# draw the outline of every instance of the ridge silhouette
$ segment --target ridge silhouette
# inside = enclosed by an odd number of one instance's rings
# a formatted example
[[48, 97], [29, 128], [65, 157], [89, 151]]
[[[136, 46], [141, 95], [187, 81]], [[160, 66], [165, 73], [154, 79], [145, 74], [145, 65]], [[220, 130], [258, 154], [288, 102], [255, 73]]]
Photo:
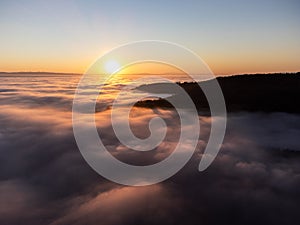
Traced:
[[[299, 102], [300, 90], [300, 72], [296, 73], [257, 74], [251, 75], [248, 74], [223, 77], [218, 77], [216, 78], [223, 92], [224, 97], [227, 109], [228, 112], [245, 111], [280, 112], [300, 113], [300, 106]], [[177, 84], [187, 92], [195, 104], [196, 108], [200, 111], [209, 111], [208, 103], [203, 92], [196, 82], [179, 82], [175, 84], [169, 83], [161, 83], [142, 85], [137, 88], [138, 90], [153, 93], [160, 93], [173, 94], [170, 97], [151, 100], [145, 100], [137, 102], [134, 106], [152, 108], [156, 107], [169, 108], [173, 107], [167, 100], [176, 99], [180, 102], [181, 95], [177, 93], [173, 87]], [[211, 80], [201, 82], [201, 85], [209, 85]], [[182, 107], [185, 107], [184, 101]]]

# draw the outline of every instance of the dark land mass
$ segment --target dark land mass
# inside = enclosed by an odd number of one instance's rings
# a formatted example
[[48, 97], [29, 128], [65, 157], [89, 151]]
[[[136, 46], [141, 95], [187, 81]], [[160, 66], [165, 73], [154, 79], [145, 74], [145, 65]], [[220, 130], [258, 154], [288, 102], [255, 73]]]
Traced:
[[[245, 111], [279, 112], [300, 113], [300, 106], [299, 102], [300, 94], [300, 72], [297, 73], [263, 74], [248, 75], [248, 74], [216, 78], [222, 90], [228, 112]], [[142, 107], [153, 108], [155, 107], [170, 108], [174, 107], [167, 100], [183, 102], [182, 108], [184, 106], [184, 101], [181, 101], [182, 95], [179, 93], [177, 84], [167, 83], [157, 83], [155, 84], [141, 85], [138, 90], [155, 93], [173, 94], [170, 97], [151, 100], [145, 100], [137, 102], [135, 106]], [[193, 101], [196, 107], [200, 111], [209, 111], [209, 106], [206, 98], [202, 90], [196, 82], [186, 82], [182, 83], [176, 83], [186, 91]], [[201, 82], [201, 86], [209, 85], [213, 81], [210, 80]]]

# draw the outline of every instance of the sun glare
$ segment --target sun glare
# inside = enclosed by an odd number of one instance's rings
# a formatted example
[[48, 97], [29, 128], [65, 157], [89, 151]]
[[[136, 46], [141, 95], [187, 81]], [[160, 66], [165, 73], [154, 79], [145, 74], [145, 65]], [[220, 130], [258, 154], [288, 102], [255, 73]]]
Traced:
[[104, 66], [105, 72], [110, 73], [115, 73], [116, 71], [120, 69], [120, 65], [117, 61], [113, 60], [110, 60], [106, 62]]

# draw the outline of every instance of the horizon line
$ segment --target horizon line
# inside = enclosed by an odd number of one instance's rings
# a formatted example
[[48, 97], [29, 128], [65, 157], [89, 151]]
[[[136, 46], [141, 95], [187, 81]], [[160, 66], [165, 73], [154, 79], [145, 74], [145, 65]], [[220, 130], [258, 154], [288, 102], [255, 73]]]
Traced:
[[[0, 74], [50, 74], [69, 75], [82, 75], [86, 73], [67, 72], [61, 72], [41, 71], [0, 71]], [[246, 72], [227, 74], [214, 74], [212, 75], [219, 76], [227, 76], [246, 75], [265, 74], [295, 74], [300, 73], [300, 69], [299, 71], [286, 71], [266, 72]], [[119, 75], [187, 75], [184, 73], [119, 73]], [[96, 75], [108, 75], [103, 73], [102, 74], [94, 74]], [[199, 75], [197, 74], [192, 74], [195, 75]]]

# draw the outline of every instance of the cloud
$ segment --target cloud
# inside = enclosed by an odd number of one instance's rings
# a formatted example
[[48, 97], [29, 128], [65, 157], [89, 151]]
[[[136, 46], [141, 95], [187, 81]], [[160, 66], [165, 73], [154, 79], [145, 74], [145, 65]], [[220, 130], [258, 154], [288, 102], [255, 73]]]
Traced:
[[[177, 222], [172, 218], [172, 214], [176, 213], [178, 210], [176, 206], [178, 203], [176, 196], [172, 196], [172, 194], [159, 185], [154, 185], [154, 186], [138, 188], [134, 187], [118, 187], [103, 193], [101, 193], [90, 199], [78, 198], [71, 203], [74, 207], [69, 210], [66, 215], [53, 222], [52, 225], [71, 224], [118, 224], [122, 223], [133, 224], [143, 224], [143, 221], [147, 221], [151, 217], [152, 224], [156, 224], [166, 220]], [[172, 197], [173, 201], [169, 201]]]
[[27, 219], [29, 214], [32, 214], [32, 210], [34, 209], [35, 199], [35, 195], [29, 187], [23, 182], [19, 180], [15, 180], [11, 179], [12, 180], [2, 181], [0, 183], [0, 212], [2, 224], [14, 223], [17, 221], [16, 217], [18, 214], [18, 219], [21, 220]]
[[[300, 116], [286, 113], [229, 113], [226, 135], [220, 153], [210, 167], [202, 173], [198, 172], [197, 168], [209, 135], [211, 118], [207, 117], [200, 117], [201, 133], [196, 153], [185, 167], [173, 177], [157, 185], [138, 188], [121, 186], [106, 180], [91, 169], [81, 156], [73, 136], [71, 122], [71, 113], [50, 104], [32, 109], [5, 104], [0, 110], [0, 224], [50, 224], [54, 225], [75, 224], [100, 224], [104, 225], [123, 224], [268, 224], [298, 224], [300, 220], [298, 213], [300, 178], [300, 144], [298, 140], [300, 132]], [[145, 165], [160, 161], [169, 155], [177, 142], [180, 129], [175, 113], [167, 110], [151, 111], [157, 115], [162, 115], [169, 125], [166, 139], [155, 151], [145, 152], [137, 152], [124, 147], [114, 135], [109, 120], [110, 110], [97, 113], [99, 132], [103, 142], [114, 156], [126, 162], [138, 165]], [[142, 137], [149, 135], [148, 124], [150, 118], [148, 113], [140, 111], [133, 111], [131, 120], [134, 131]]]

